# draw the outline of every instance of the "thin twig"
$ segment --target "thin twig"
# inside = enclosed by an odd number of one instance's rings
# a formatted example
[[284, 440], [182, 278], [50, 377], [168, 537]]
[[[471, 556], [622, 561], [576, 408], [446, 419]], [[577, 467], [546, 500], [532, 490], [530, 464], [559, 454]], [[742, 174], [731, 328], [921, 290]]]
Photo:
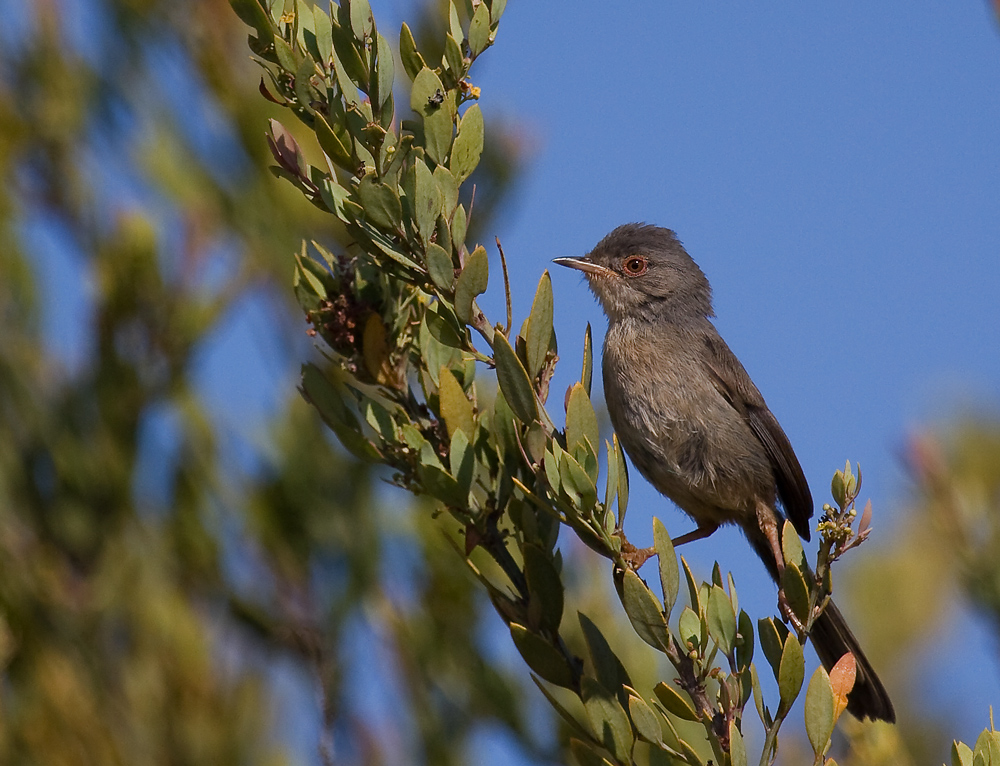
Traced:
[[510, 332], [512, 324], [512, 306], [510, 284], [507, 264], [502, 246], [498, 237], [495, 237], [496, 244], [500, 255], [504, 280], [505, 295], [506, 303], [506, 325], [503, 333], [505, 337], [509, 339]]
[[466, 229], [468, 230], [471, 226], [472, 217], [475, 199], [476, 191], [476, 186], [477, 185], [473, 184], [471, 197], [470, 202], [469, 209], [466, 221]]

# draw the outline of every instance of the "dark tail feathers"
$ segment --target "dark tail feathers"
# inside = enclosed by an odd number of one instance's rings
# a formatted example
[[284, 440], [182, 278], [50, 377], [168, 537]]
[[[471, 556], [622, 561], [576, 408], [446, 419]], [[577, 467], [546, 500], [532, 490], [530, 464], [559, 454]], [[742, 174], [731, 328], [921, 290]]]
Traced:
[[[855, 685], [848, 697], [847, 710], [860, 720], [867, 718], [895, 723], [895, 711], [887, 692], [836, 605], [831, 601], [823, 613], [815, 622], [810, 637], [823, 666], [829, 671], [843, 655], [849, 652], [855, 656], [857, 671]], [[763, 534], [757, 529], [745, 530], [755, 551], [765, 564], [773, 579], [777, 581], [777, 570], [771, 550]]]
[[824, 612], [815, 622], [810, 637], [824, 667], [829, 671], [844, 654], [851, 652], [856, 659], [857, 673], [855, 685], [848, 698], [847, 710], [860, 720], [867, 718], [895, 723], [895, 711], [887, 692], [865, 655], [836, 605], [831, 601]]

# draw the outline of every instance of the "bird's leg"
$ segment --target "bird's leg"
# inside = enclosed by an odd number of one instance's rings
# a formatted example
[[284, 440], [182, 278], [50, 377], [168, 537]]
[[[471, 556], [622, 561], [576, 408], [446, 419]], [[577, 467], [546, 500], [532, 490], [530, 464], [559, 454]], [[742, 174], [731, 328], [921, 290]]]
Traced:
[[[622, 551], [623, 557], [636, 571], [651, 557], [656, 554], [655, 548], [637, 548], [628, 541], [623, 532], [620, 530], [615, 533], [622, 541]], [[720, 526], [716, 523], [700, 523], [697, 529], [673, 539], [672, 544], [675, 548], [683, 544], [711, 536]]]
[[614, 534], [622, 541], [621, 550], [622, 557], [630, 566], [633, 570], [637, 570], [651, 557], [655, 554], [655, 548], [638, 548], [629, 542], [622, 530], [617, 530]]
[[778, 593], [778, 603], [779, 609], [800, 635], [805, 632], [805, 627], [791, 608], [781, 584], [785, 563], [779, 535], [776, 514], [770, 506], [758, 500], [756, 508], [758, 525], [764, 534], [771, 549], [777, 567], [779, 588]]
[[672, 539], [672, 544], [675, 548], [684, 544], [709, 537], [719, 528], [719, 524], [711, 522], [700, 523], [696, 529], [690, 532]]

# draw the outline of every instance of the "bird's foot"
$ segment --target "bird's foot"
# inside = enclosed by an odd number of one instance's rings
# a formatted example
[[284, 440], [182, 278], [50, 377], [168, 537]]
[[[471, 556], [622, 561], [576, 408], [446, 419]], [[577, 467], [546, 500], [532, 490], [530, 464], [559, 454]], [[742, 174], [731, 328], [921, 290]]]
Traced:
[[628, 541], [622, 530], [618, 530], [614, 533], [621, 541], [621, 554], [623, 558], [633, 570], [637, 570], [651, 557], [656, 553], [654, 548], [638, 548]]

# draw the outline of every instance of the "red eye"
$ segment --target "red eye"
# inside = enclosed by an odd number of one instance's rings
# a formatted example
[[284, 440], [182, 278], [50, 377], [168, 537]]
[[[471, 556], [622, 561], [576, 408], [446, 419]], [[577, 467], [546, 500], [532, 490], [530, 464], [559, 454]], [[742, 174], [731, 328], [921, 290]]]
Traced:
[[622, 264], [622, 268], [626, 275], [633, 276], [638, 276], [643, 274], [647, 271], [648, 265], [647, 259], [641, 256], [630, 256], [625, 258]]

